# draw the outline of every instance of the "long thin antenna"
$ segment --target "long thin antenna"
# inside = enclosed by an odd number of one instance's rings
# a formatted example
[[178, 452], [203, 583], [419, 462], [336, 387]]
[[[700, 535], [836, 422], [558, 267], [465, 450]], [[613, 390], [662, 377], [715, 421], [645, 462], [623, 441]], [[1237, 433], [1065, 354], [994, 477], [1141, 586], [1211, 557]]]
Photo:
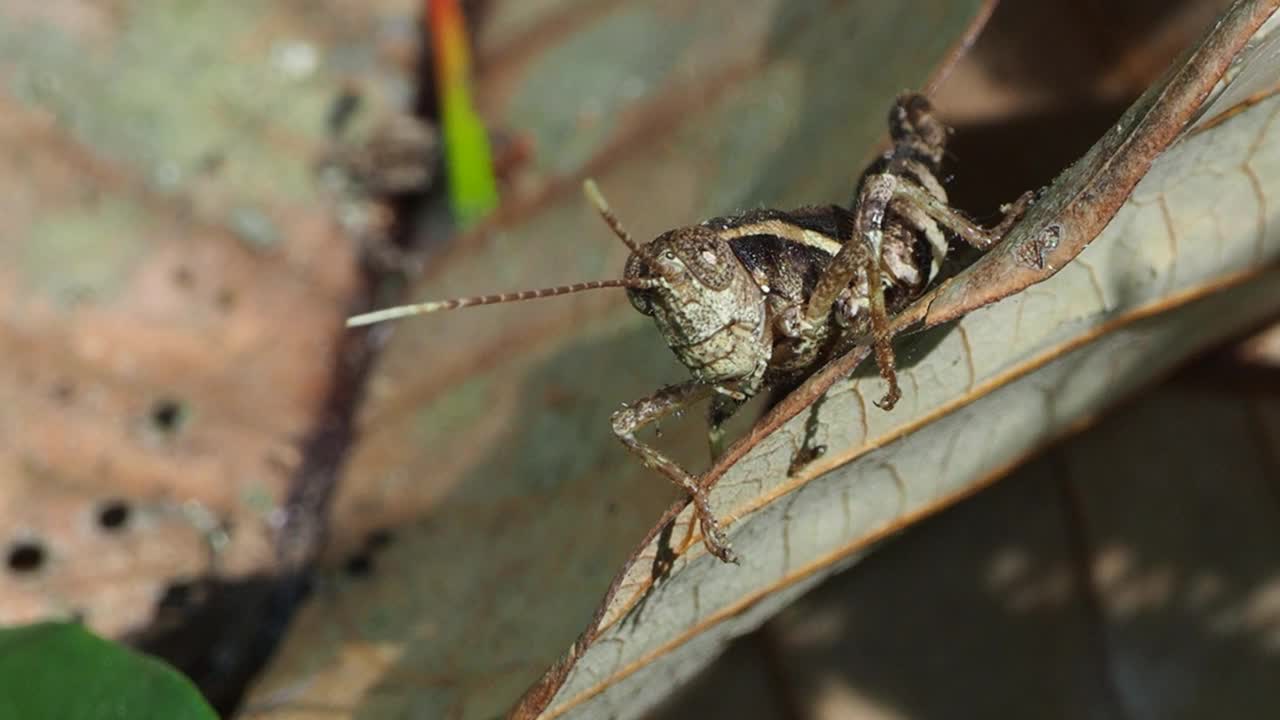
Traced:
[[593, 179], [586, 179], [583, 184], [583, 190], [588, 200], [595, 207], [606, 223], [618, 238], [634, 253], [646, 258], [648, 254], [637, 245], [631, 236], [625, 229], [612, 211], [599, 188]]
[[[626, 278], [615, 280], [590, 281], [562, 286], [506, 293], [450, 299], [397, 306], [353, 316], [347, 319], [346, 327], [357, 327], [422, 314], [466, 307], [537, 299], [597, 289], [611, 288], [653, 289], [662, 285], [657, 278]], [[638, 245], [613, 213], [595, 182], [589, 178], [583, 185], [585, 196], [594, 206], [616, 236], [634, 253], [647, 260], [652, 269], [662, 275], [660, 264], [654, 262], [647, 247]]]
[[657, 280], [645, 278], [590, 281], [555, 287], [419, 303], [392, 307], [350, 317], [346, 322], [346, 327], [356, 327], [421, 314], [474, 306], [538, 299], [603, 288], [652, 289], [658, 285]]
[[671, 279], [670, 274], [662, 269], [662, 265], [656, 261], [648, 247], [637, 244], [621, 224], [612, 211], [596, 183], [591, 179], [586, 179], [583, 184], [583, 189], [588, 201], [593, 204], [606, 223], [618, 238], [634, 253], [645, 259], [649, 268], [659, 275]]

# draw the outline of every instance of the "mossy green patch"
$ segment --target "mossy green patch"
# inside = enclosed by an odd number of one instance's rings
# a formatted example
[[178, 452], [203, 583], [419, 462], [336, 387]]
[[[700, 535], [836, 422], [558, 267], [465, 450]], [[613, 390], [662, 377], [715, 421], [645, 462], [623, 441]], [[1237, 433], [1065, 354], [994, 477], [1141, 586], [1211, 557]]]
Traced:
[[425, 406], [417, 413], [415, 432], [417, 442], [425, 446], [431, 446], [445, 438], [454, 437], [458, 428], [473, 425], [492, 410], [492, 379], [488, 377], [478, 377], [462, 383]]
[[33, 224], [23, 246], [20, 263], [23, 278], [30, 287], [53, 298], [57, 302], [69, 305], [77, 302], [110, 300], [123, 288], [135, 264], [143, 255], [146, 246], [142, 235], [145, 219], [142, 210], [132, 203], [116, 198], [105, 198], [87, 205], [68, 208], [60, 214], [47, 217]]

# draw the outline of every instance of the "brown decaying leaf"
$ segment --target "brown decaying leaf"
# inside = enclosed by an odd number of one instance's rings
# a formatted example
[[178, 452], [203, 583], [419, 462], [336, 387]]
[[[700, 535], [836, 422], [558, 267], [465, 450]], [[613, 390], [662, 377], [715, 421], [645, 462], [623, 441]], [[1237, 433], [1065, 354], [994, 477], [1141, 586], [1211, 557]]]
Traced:
[[[861, 396], [880, 392], [877, 382], [864, 389], [860, 380], [831, 387], [861, 361], [858, 352], [835, 362], [773, 410], [702, 479], [734, 525], [735, 544], [752, 554], [742, 569], [722, 568], [698, 550], [681, 503], [672, 509], [614, 583], [593, 624], [516, 711], [516, 716], [633, 712], [632, 705], [658, 677], [682, 676], [714, 654], [725, 638], [751, 627], [872, 541], [982, 484], [998, 470], [1094, 411], [1120, 390], [1184, 357], [1195, 348], [1274, 311], [1273, 276], [1260, 273], [1274, 257], [1265, 199], [1276, 148], [1269, 122], [1274, 106], [1256, 96], [1274, 87], [1275, 67], [1267, 68], [1266, 41], [1242, 62], [1239, 82], [1253, 67], [1266, 83], [1245, 96], [1264, 105], [1233, 118], [1230, 131], [1194, 133], [1166, 153], [1155, 172], [1146, 169], [1187, 126], [1246, 41], [1274, 10], [1275, 3], [1239, 2], [1169, 79], [1144, 96], [1087, 156], [1062, 175], [1007, 243], [925, 298], [895, 322], [902, 329], [916, 322], [933, 327], [1042, 281], [1040, 287], [966, 318], [907, 374], [915, 386], [915, 405], [885, 415], [869, 411]], [[818, 412], [819, 443], [828, 446], [828, 456], [794, 478], [784, 478], [790, 457], [805, 435], [805, 418], [782, 424], [826, 394]], [[1216, 297], [1154, 322], [1144, 319], [1230, 286], [1240, 286], [1228, 303]], [[1110, 229], [1088, 257], [1068, 265], [1110, 221]], [[656, 587], [650, 578], [659, 557], [671, 568]], [[1112, 218], [1144, 174], [1146, 178], [1121, 216]], [[1194, 177], [1216, 189], [1211, 202]], [[668, 549], [667, 525], [674, 525], [675, 548]]]
[[[7, 371], [0, 376], [0, 538], [8, 565], [0, 570], [0, 624], [77, 613], [99, 632], [116, 635], [147, 626], [168, 586], [272, 573], [277, 567], [275, 524], [300, 460], [299, 441], [313, 431], [332, 382], [342, 320], [358, 284], [354, 248], [334, 211], [361, 211], [358, 201], [330, 193], [317, 180], [315, 165], [330, 143], [325, 118], [339, 92], [360, 87], [365, 101], [359, 122], [374, 122], [407, 99], [390, 87], [407, 67], [381, 54], [389, 45], [374, 29], [397, 12], [412, 29], [415, 3], [388, 0], [359, 8], [327, 2], [306, 16], [252, 2], [189, 4], [134, 0], [108, 4], [6, 3], [0, 11], [0, 301], [0, 343]], [[353, 52], [363, 59], [340, 70], [329, 62]]]

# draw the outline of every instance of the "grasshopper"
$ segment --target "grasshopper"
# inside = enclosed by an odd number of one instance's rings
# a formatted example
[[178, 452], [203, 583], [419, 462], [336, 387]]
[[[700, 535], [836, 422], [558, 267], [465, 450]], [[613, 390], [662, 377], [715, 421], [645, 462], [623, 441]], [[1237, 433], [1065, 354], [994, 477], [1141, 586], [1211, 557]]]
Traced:
[[984, 251], [1001, 239], [1032, 203], [1031, 192], [1002, 208], [1005, 217], [994, 228], [984, 229], [950, 206], [938, 175], [950, 129], [937, 118], [925, 96], [907, 92], [898, 97], [888, 117], [892, 146], [861, 175], [850, 209], [835, 205], [807, 206], [788, 211], [754, 210], [668, 231], [644, 245], [633, 241], [590, 179], [583, 185], [586, 195], [615, 235], [631, 250], [621, 279], [584, 282], [565, 286], [406, 305], [349, 318], [347, 325], [356, 326], [427, 312], [556, 296], [599, 288], [624, 288], [635, 309], [653, 318], [662, 337], [693, 377], [623, 407], [612, 416], [612, 432], [647, 465], [667, 476], [690, 495], [708, 552], [725, 562], [738, 562], [709, 504], [707, 493], [689, 472], [635, 435], [644, 427], [700, 401], [709, 399], [708, 438], [713, 462], [724, 450], [724, 425], [747, 400], [765, 388], [792, 388], [831, 359], [861, 344], [870, 343], [888, 391], [875, 405], [889, 411], [900, 397], [888, 319], [926, 289], [939, 272], [953, 238]]

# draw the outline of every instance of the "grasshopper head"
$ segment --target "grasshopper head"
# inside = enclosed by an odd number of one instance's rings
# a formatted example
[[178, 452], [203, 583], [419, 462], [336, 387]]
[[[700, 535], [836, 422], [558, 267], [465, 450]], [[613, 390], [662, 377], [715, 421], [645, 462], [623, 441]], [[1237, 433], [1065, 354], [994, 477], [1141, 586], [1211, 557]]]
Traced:
[[698, 380], [709, 382], [758, 381], [768, 361], [771, 347], [767, 332], [764, 294], [722, 236], [706, 226], [690, 226], [666, 232], [648, 244], [638, 246], [618, 221], [593, 182], [583, 183], [586, 195], [618, 238], [631, 250], [621, 282], [636, 310], [653, 317], [668, 346]]
[[763, 293], [724, 239], [707, 227], [692, 226], [669, 231], [630, 255], [625, 270], [625, 279], [632, 283], [651, 282], [652, 288], [627, 287], [628, 295], [636, 310], [653, 317], [664, 338], [680, 360], [700, 379], [711, 381], [729, 380], [749, 376], [767, 359], [768, 342], [764, 340], [765, 306]]

